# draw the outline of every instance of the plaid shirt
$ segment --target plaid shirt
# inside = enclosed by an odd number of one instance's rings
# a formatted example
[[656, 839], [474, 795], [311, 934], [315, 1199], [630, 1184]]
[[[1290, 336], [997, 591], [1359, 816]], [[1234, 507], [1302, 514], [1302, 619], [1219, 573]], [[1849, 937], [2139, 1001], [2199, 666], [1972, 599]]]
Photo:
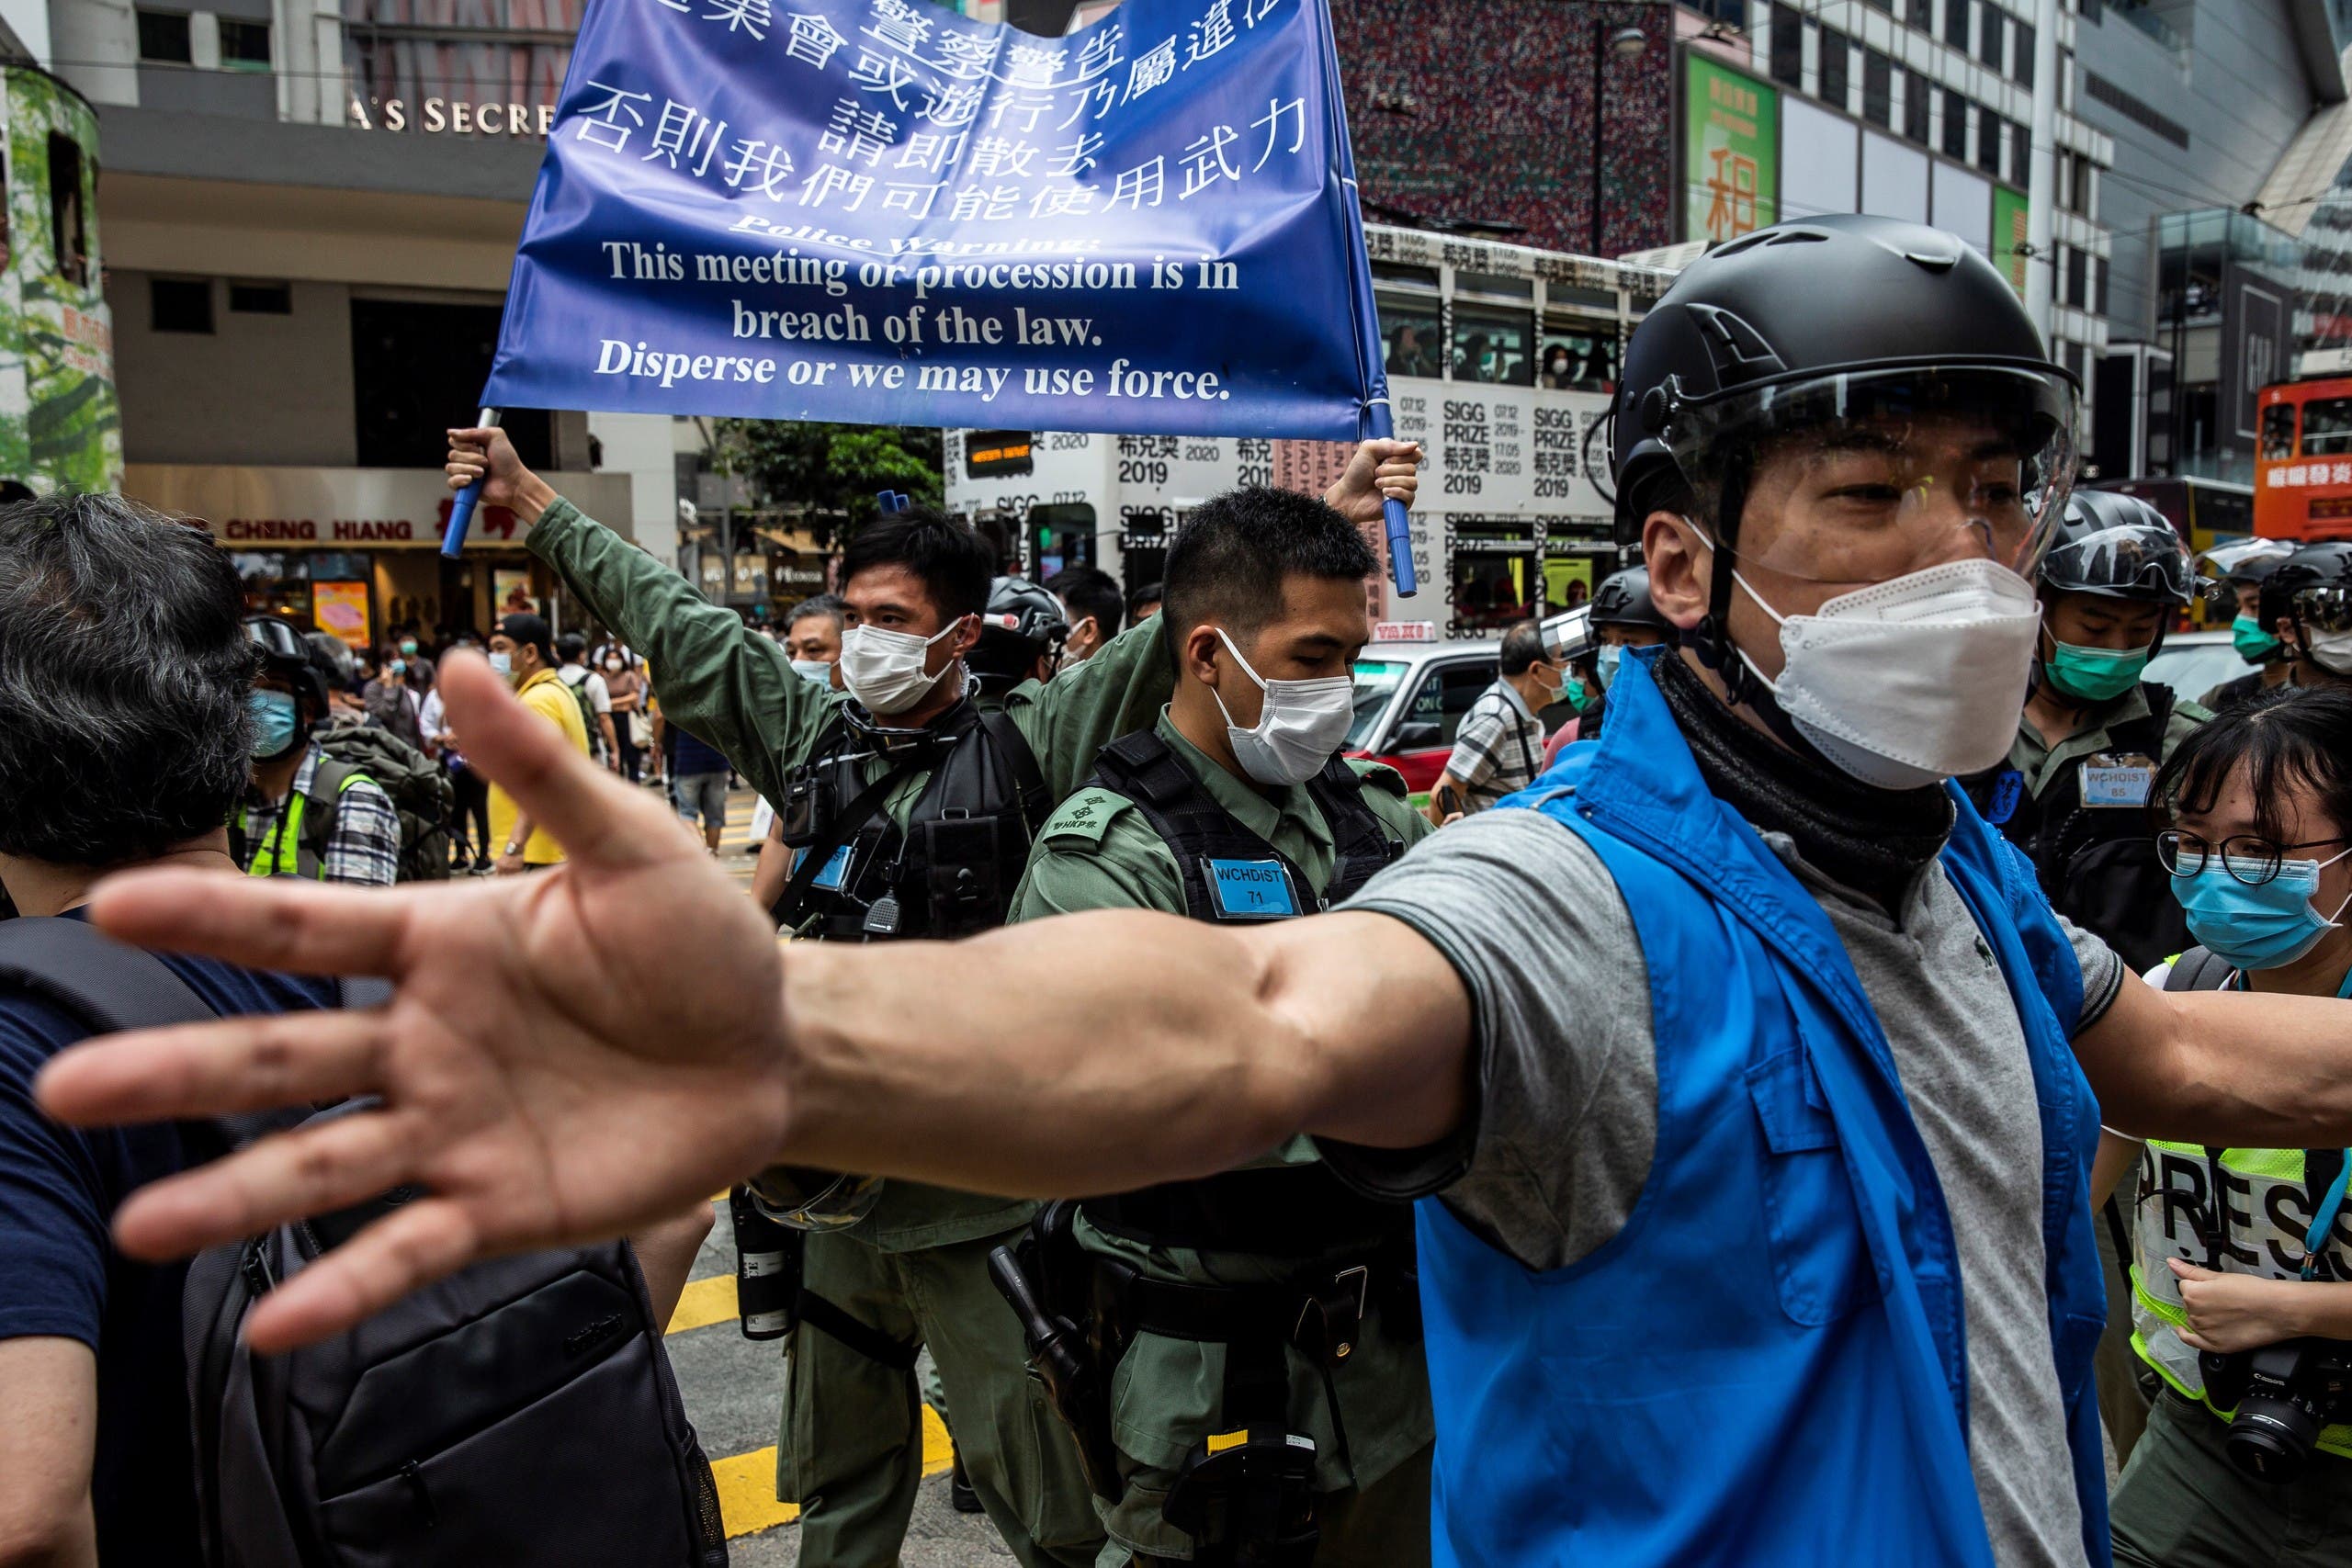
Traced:
[[1543, 723], [1531, 713], [1516, 690], [1500, 678], [1476, 700], [1459, 725], [1453, 750], [1443, 770], [1466, 786], [1465, 813], [1480, 811], [1532, 783], [1540, 771], [1546, 737]]
[[[401, 828], [397, 809], [380, 784], [364, 777], [354, 781], [338, 795], [334, 828], [325, 844], [322, 865], [323, 882], [389, 886], [396, 881], [401, 844]], [[274, 802], [262, 800], [249, 786], [241, 824], [250, 859], [267, 855], [274, 847], [270, 840], [285, 819], [287, 802], [309, 790], [324, 753], [313, 739], [291, 783], [287, 797]]]

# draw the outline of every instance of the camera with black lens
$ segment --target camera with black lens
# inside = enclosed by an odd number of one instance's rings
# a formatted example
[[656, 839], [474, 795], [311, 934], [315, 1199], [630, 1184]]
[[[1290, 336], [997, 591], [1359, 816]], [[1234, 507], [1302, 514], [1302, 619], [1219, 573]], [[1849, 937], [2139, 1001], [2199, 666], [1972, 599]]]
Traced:
[[2217, 1408], [2234, 1409], [2224, 1440], [2229, 1458], [2246, 1474], [2265, 1482], [2284, 1485], [2301, 1474], [2322, 1427], [2352, 1414], [2352, 1342], [2305, 1337], [2232, 1354], [2201, 1353], [2200, 1365], [2207, 1400]]

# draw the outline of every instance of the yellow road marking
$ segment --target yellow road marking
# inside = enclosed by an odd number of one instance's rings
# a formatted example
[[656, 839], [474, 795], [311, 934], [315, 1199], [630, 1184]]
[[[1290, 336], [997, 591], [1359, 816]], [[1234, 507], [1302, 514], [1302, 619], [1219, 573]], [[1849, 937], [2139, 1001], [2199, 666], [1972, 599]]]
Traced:
[[[763, 1531], [798, 1518], [798, 1506], [780, 1503], [774, 1496], [777, 1450], [773, 1445], [757, 1450], [716, 1461], [712, 1466], [727, 1536], [730, 1539]], [[922, 1408], [923, 1476], [930, 1477], [942, 1473], [953, 1464], [953, 1449], [949, 1435], [934, 1411], [926, 1406]]]
[[738, 1314], [737, 1280], [731, 1273], [691, 1281], [685, 1287], [664, 1333], [675, 1335], [736, 1318]]

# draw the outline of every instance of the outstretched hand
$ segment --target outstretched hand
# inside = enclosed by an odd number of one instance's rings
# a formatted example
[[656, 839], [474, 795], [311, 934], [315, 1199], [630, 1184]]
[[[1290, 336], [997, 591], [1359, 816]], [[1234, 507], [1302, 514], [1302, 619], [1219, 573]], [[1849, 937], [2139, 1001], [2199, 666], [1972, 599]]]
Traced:
[[372, 1094], [382, 1108], [279, 1136], [141, 1190], [121, 1205], [114, 1228], [124, 1252], [146, 1258], [175, 1257], [413, 1183], [424, 1192], [305, 1269], [254, 1307], [246, 1335], [256, 1350], [279, 1351], [344, 1330], [402, 1295], [483, 1258], [616, 1235], [662, 1218], [763, 1166], [782, 1145], [786, 1117], [781, 955], [767, 924], [656, 799], [605, 774], [518, 703], [480, 657], [460, 652], [441, 665], [441, 692], [471, 764], [500, 783], [571, 857], [550, 873], [385, 892], [166, 870], [133, 874], [102, 884], [90, 905], [94, 922], [125, 941], [277, 970], [390, 977], [396, 995], [379, 1010], [264, 1016], [111, 1036], [60, 1053], [38, 1080], [40, 1103], [60, 1120], [83, 1125], [189, 1117]]

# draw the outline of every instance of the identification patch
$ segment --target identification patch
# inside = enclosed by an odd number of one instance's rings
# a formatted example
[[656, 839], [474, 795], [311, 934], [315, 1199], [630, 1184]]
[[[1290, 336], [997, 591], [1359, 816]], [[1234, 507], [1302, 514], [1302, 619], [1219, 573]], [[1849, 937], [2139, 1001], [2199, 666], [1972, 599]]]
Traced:
[[2093, 807], [2144, 807], [2156, 768], [2153, 761], [2143, 756], [2099, 755], [2085, 761], [2080, 769], [2080, 794], [2084, 806]]
[[1238, 920], [1273, 919], [1295, 917], [1300, 910], [1286, 870], [1280, 861], [1272, 859], [1248, 861], [1210, 859], [1204, 861], [1210, 892], [1219, 918]]
[[845, 884], [853, 856], [853, 845], [845, 843], [838, 847], [813, 880], [811, 886], [829, 891], [840, 891]]

